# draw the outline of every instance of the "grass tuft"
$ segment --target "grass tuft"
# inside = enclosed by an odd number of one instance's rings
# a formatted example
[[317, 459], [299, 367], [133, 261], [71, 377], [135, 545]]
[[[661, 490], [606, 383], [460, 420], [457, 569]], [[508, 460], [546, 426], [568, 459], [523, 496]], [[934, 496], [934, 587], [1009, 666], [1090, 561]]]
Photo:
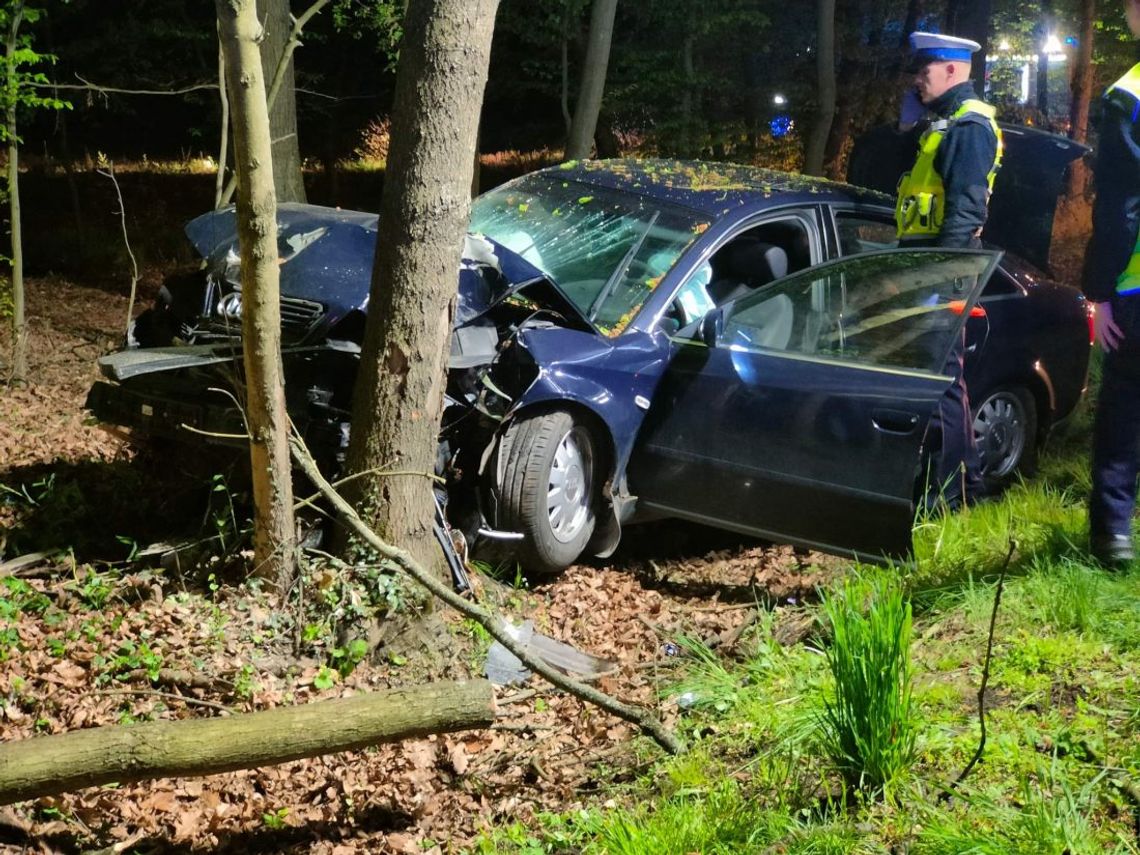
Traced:
[[883, 574], [864, 579], [849, 580], [824, 599], [823, 608], [833, 632], [833, 643], [826, 649], [826, 660], [834, 680], [834, 696], [826, 700], [819, 724], [824, 748], [850, 788], [869, 793], [886, 792], [914, 762], [916, 725], [912, 710], [912, 675], [910, 653], [912, 629], [911, 605], [905, 600], [900, 584]]

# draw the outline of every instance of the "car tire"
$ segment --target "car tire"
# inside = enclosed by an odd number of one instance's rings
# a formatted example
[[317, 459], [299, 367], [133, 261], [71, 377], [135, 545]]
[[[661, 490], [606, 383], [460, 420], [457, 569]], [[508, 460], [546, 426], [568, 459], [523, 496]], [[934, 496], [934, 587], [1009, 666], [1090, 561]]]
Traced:
[[987, 490], [1002, 490], [1020, 476], [1030, 476], [1035, 473], [1037, 456], [1037, 410], [1035, 398], [1028, 389], [1022, 386], [1011, 385], [997, 388], [983, 395], [980, 401], [973, 409], [973, 428], [981, 464], [982, 474]]
[[589, 428], [565, 411], [554, 411], [521, 418], [509, 427], [500, 450], [506, 455], [498, 492], [499, 523], [502, 528], [523, 534], [523, 540], [515, 545], [515, 555], [525, 570], [537, 575], [553, 575], [571, 565], [584, 550], [595, 528], [597, 485], [597, 444]]

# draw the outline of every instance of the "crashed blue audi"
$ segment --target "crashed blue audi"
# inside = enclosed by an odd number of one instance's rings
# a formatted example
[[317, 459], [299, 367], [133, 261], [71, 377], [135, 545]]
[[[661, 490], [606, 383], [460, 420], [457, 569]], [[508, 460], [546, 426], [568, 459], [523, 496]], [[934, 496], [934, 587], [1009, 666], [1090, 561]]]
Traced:
[[[914, 517], [940, 437], [929, 426], [935, 405], [951, 381], [940, 373], [952, 340], [966, 327], [970, 389], [985, 473], [998, 484], [1029, 468], [1049, 429], [1073, 410], [1085, 388], [1090, 345], [1087, 307], [1076, 289], [1043, 278], [1030, 264], [998, 250], [897, 249], [891, 198], [875, 191], [751, 167], [658, 160], [572, 162], [524, 176], [475, 199], [459, 279], [438, 470], [447, 481], [447, 520], [477, 549], [495, 544], [533, 573], [558, 571], [585, 554], [604, 556], [615, 550], [625, 526], [652, 518], [677, 517], [783, 542], [877, 560], [908, 553]], [[239, 260], [233, 210], [207, 214], [189, 223], [186, 234], [206, 262], [202, 270], [169, 278], [155, 305], [136, 319], [126, 347], [99, 360], [105, 379], [92, 387], [87, 405], [101, 421], [144, 435], [172, 436], [188, 443], [221, 442], [243, 433], [234, 401], [241, 375]], [[333, 467], [347, 442], [350, 401], [364, 330], [376, 231], [376, 215], [303, 205], [281, 205], [278, 216], [284, 353], [289, 411], [313, 448]]]

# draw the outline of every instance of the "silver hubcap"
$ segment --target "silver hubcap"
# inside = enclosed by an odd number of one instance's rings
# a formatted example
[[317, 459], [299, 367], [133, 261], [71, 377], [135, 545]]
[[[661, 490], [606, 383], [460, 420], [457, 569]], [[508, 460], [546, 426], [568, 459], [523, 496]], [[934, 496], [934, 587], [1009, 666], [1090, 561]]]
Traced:
[[575, 426], [564, 436], [557, 447], [550, 471], [547, 498], [548, 516], [552, 534], [559, 542], [566, 543], [575, 539], [586, 525], [590, 512], [590, 499], [592, 492], [592, 465], [590, 441], [584, 430]]
[[1025, 413], [1021, 400], [1011, 393], [1000, 392], [987, 399], [980, 407], [974, 421], [973, 429], [981, 461], [982, 472], [988, 476], [1006, 476], [1015, 469], [1022, 456], [1026, 440]]

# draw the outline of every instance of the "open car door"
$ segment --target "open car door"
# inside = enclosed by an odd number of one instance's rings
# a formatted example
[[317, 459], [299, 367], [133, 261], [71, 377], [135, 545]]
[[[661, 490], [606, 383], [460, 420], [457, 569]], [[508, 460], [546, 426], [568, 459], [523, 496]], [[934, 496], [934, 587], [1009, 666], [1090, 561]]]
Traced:
[[916, 496], [924, 490], [924, 439], [936, 405], [953, 380], [945, 371], [951, 348], [976, 302], [1001, 253], [968, 250], [894, 249], [842, 259], [797, 273], [719, 309], [674, 336], [674, 357], [655, 395], [629, 466], [629, 484], [642, 506], [700, 522], [837, 553], [875, 560], [909, 554]]

